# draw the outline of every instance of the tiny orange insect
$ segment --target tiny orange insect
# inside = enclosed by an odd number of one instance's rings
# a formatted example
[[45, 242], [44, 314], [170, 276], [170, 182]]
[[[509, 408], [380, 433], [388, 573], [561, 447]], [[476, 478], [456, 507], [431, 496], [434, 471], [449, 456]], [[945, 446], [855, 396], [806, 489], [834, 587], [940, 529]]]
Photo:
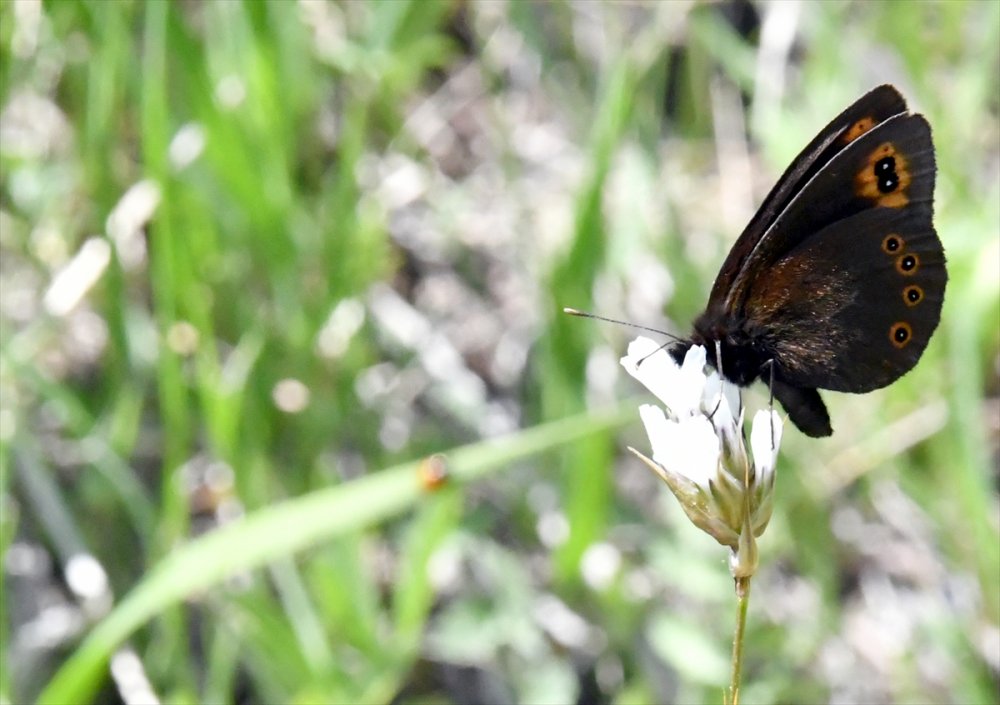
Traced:
[[434, 454], [422, 460], [419, 464], [417, 470], [418, 479], [422, 488], [426, 491], [431, 492], [438, 490], [448, 482], [450, 476], [447, 468], [447, 464], [445, 456], [441, 454]]

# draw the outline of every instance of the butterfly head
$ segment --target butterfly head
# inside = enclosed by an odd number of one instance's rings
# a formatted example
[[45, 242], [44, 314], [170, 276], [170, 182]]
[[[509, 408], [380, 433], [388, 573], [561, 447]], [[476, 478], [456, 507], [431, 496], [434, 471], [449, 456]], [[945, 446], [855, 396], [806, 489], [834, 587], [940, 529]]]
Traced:
[[720, 372], [725, 379], [741, 387], [747, 386], [760, 377], [764, 368], [773, 358], [762, 343], [761, 338], [746, 330], [746, 320], [740, 320], [726, 313], [706, 311], [695, 321], [694, 330], [690, 340], [680, 342], [671, 348], [670, 353], [678, 363], [682, 362], [687, 350], [693, 345], [703, 345], [707, 351], [707, 361], [713, 367], [717, 369], [721, 366]]

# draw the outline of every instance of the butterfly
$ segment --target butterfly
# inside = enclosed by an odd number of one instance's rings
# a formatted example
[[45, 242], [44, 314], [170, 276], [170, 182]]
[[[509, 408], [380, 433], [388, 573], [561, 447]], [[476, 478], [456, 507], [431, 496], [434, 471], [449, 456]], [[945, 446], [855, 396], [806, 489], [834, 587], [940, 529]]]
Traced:
[[729, 381], [744, 387], [759, 379], [767, 383], [796, 426], [808, 436], [821, 437], [832, 434], [829, 414], [818, 389], [862, 394], [888, 385], [915, 367], [939, 322], [947, 278], [943, 248], [932, 223], [936, 166], [930, 126], [922, 115], [909, 113], [904, 98], [889, 84], [869, 91], [830, 122], [787, 168], [735, 243], [717, 275], [704, 312], [695, 320], [691, 337], [672, 346], [670, 353], [679, 362], [692, 345], [706, 346], [710, 363]]

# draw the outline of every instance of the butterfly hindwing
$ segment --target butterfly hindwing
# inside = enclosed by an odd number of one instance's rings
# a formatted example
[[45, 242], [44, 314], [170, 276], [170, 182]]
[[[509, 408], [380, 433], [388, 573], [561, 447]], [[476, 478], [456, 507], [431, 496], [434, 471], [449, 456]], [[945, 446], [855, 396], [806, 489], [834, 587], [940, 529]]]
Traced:
[[797, 386], [860, 393], [883, 387], [909, 371], [917, 363], [938, 323], [947, 279], [943, 249], [931, 223], [929, 203], [912, 203], [902, 208], [875, 207], [838, 221], [805, 240], [769, 266], [766, 276], [757, 277], [751, 285], [745, 308], [746, 321], [773, 357], [782, 380]]

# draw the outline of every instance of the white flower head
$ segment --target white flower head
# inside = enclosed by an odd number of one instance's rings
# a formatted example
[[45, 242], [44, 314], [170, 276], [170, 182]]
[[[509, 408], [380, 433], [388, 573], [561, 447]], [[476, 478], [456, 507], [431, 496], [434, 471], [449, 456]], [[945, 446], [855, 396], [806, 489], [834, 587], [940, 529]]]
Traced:
[[627, 355], [620, 361], [623, 367], [658, 397], [666, 408], [643, 404], [639, 410], [652, 447], [652, 459], [631, 448], [670, 488], [693, 523], [731, 549], [730, 566], [734, 577], [747, 577], [755, 571], [757, 563], [756, 538], [762, 534], [771, 517], [777, 453], [782, 433], [782, 422], [777, 412], [761, 410], [755, 415], [750, 440], [753, 455], [751, 461], [741, 431], [744, 413], [738, 387], [720, 377], [716, 371], [706, 366], [706, 349], [693, 345], [686, 353], [682, 364], [678, 365], [664, 347], [647, 338], [640, 337], [630, 344]]

